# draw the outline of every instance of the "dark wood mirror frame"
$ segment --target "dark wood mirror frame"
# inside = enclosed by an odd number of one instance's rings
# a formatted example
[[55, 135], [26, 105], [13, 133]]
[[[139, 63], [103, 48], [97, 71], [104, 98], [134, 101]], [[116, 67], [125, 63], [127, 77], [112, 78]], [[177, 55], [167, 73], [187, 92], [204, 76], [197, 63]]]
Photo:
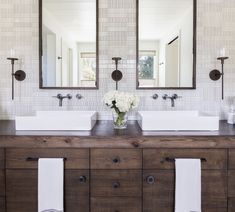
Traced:
[[42, 65], [43, 46], [42, 39], [42, 1], [44, 0], [38, 0], [39, 2], [39, 88], [42, 89], [56, 89], [61, 90], [59, 89], [68, 90], [98, 90], [99, 88], [99, 0], [96, 0], [96, 87], [47, 87], [43, 86], [43, 82]]
[[136, 21], [137, 25], [136, 30], [136, 89], [141, 90], [181, 90], [185, 90], [196, 89], [196, 47], [197, 41], [196, 43], [197, 30], [196, 32], [197, 26], [197, 0], [193, 0], [193, 72], [192, 87], [139, 87], [138, 67], [139, 61], [139, 0], [136, 0]]

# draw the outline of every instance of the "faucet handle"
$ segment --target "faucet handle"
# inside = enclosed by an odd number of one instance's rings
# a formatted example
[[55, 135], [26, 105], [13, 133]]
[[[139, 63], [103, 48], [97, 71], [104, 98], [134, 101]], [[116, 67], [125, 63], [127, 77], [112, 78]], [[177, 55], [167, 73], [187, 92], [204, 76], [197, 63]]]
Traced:
[[58, 98], [59, 100], [62, 96], [62, 94], [57, 94], [56, 96], [51, 96], [54, 98]]
[[69, 99], [72, 99], [72, 95], [71, 94], [67, 94], [67, 96], [65, 96]]
[[169, 95], [165, 94], [161, 97], [165, 100], [166, 100], [168, 96]]
[[180, 96], [177, 94], [173, 94], [173, 96], [171, 96], [175, 99], [182, 98], [182, 96]]
[[159, 95], [158, 97], [158, 94], [153, 94], [152, 98], [155, 100], [158, 99]]
[[81, 99], [84, 97], [80, 94], [78, 94], [77, 93], [76, 98], [80, 100]]

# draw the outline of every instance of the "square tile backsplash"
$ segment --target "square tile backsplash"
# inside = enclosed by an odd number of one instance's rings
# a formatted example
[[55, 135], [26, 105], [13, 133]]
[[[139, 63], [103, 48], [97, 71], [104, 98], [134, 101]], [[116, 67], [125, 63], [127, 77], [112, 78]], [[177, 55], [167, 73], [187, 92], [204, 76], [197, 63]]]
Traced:
[[[120, 90], [133, 92], [141, 97], [140, 110], [171, 110], [170, 102], [164, 102], [161, 98], [154, 100], [150, 97], [156, 92], [160, 96], [166, 93], [171, 94], [176, 93], [183, 97], [177, 101], [175, 110], [198, 110], [207, 112], [213, 114], [220, 114], [221, 119], [226, 118], [226, 112], [230, 104], [235, 104], [233, 97], [235, 93], [235, 0], [197, 0], [197, 90], [152, 90], [146, 91], [136, 90], [136, 82], [135, 78], [136, 74], [135, 66], [136, 50], [136, 4], [135, 0], [99, 0], [99, 10], [100, 14], [99, 21], [100, 30], [99, 34], [100, 74], [99, 76], [100, 86], [99, 90], [39, 90], [39, 73], [38, 44], [39, 37], [38, 28], [38, 21], [39, 17], [38, 8], [38, 0], [0, 0], [0, 71], [1, 75], [0, 80], [0, 119], [14, 119], [15, 115], [33, 115], [36, 110], [61, 110], [58, 106], [58, 100], [52, 97], [59, 93], [65, 94], [70, 93], [74, 96], [79, 92], [84, 97], [81, 101], [74, 98], [68, 102], [65, 100], [63, 110], [95, 110], [99, 112], [99, 119], [106, 119], [110, 117], [110, 112], [103, 104], [101, 100], [103, 96], [107, 91], [115, 89], [115, 84], [111, 79], [111, 74], [114, 68], [111, 58], [114, 56], [121, 56], [123, 59], [120, 68], [123, 71], [124, 77], [119, 86]], [[222, 47], [226, 48], [230, 59], [226, 61], [225, 70], [225, 93], [226, 99], [221, 102], [221, 91], [220, 82], [214, 82], [209, 79], [209, 71], [215, 68], [220, 68], [220, 64], [216, 59], [218, 52]], [[12, 48], [16, 49], [16, 54], [21, 60], [17, 63], [16, 68], [26, 71], [27, 77], [23, 83], [16, 82], [15, 100], [11, 101], [11, 68], [10, 63], [6, 59], [9, 55]], [[136, 112], [132, 112], [133, 119]]]

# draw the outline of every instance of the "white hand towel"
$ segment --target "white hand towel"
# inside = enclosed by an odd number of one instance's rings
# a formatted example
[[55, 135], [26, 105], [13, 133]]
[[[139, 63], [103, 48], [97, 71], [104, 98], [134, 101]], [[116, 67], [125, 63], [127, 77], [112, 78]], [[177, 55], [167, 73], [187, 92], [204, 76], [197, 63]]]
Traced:
[[63, 212], [64, 210], [64, 159], [60, 158], [57, 159], [53, 158], [42, 158], [44, 159], [39, 159], [38, 172], [38, 212]]
[[199, 159], [176, 159], [176, 180], [175, 201], [175, 212], [201, 212], [201, 160]]

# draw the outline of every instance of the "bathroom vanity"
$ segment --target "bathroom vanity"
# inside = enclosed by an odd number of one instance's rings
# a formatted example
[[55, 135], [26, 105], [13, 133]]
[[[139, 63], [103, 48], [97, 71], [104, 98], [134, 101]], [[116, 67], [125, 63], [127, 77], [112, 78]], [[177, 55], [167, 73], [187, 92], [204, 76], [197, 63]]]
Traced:
[[174, 208], [174, 189], [175, 185], [174, 164], [169, 158], [205, 158], [202, 162], [202, 198], [203, 212], [235, 212], [235, 128], [220, 121], [220, 131], [194, 132], [172, 131], [166, 132], [156, 131], [146, 132], [141, 130], [136, 122], [130, 122], [126, 130], [117, 131], [113, 130], [112, 123], [108, 121], [98, 122], [92, 131], [66, 131], [15, 131], [14, 121], [1, 121], [0, 128], [0, 212], [37, 212], [37, 180], [38, 158], [54, 157], [65, 158], [65, 212], [72, 212], [107, 212], [154, 212], [158, 211], [165, 212], [172, 212]]

